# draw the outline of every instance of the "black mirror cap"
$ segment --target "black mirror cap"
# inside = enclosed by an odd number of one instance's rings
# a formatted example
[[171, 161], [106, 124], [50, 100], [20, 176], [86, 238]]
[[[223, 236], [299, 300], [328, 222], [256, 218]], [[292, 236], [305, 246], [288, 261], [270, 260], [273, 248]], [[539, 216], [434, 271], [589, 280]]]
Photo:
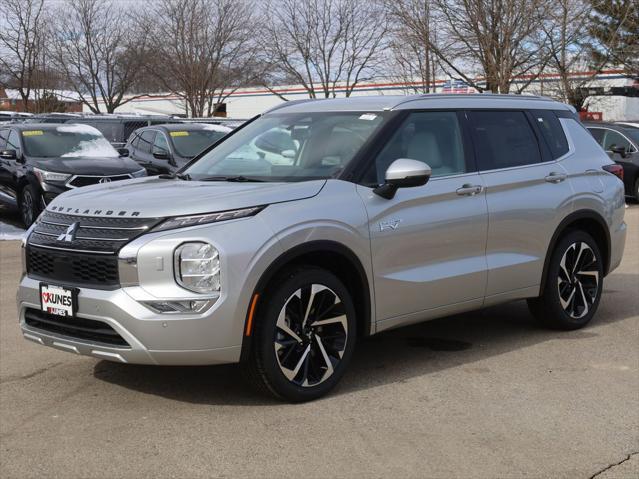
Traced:
[[8, 149], [10, 150], [1, 150], [0, 153], [0, 158], [8, 160], [17, 160], [18, 158], [16, 150]]
[[419, 176], [415, 176], [398, 179], [387, 180], [384, 184], [374, 189], [373, 192], [379, 196], [386, 199], [392, 199], [399, 188], [424, 186], [430, 180], [430, 175], [421, 175]]
[[153, 153], [153, 157], [157, 159], [164, 160], [170, 160], [170, 155], [166, 152], [155, 152], [157, 153]]
[[118, 148], [117, 151], [120, 157], [128, 157], [129, 155], [129, 150], [126, 148]]
[[612, 147], [611, 151], [618, 154], [623, 158], [625, 158], [627, 155], [626, 148], [622, 146], [614, 146], [616, 147]]

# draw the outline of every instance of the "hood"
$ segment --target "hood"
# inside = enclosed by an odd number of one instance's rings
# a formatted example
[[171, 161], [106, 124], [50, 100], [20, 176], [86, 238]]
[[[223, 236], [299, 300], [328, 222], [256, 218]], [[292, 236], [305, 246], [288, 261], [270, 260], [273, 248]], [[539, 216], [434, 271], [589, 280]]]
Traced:
[[243, 183], [188, 181], [173, 179], [161, 179], [157, 177], [147, 177], [79, 188], [67, 192], [59, 196], [48, 205], [47, 210], [75, 214], [92, 216], [149, 217], [163, 217], [189, 215], [229, 210], [298, 200], [313, 197], [320, 192], [327, 180], [319, 180], [290, 183]]
[[143, 168], [130, 158], [124, 157], [85, 158], [79, 157], [58, 157], [44, 159], [32, 158], [32, 164], [37, 167], [46, 170], [63, 173], [68, 173], [78, 175], [96, 175], [107, 176], [135, 172]]

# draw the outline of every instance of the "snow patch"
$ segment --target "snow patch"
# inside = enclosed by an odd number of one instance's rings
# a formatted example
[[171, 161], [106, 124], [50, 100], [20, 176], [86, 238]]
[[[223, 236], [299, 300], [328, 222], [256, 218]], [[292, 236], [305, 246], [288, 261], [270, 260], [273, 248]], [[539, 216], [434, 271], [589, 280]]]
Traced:
[[18, 240], [22, 239], [25, 233], [25, 230], [12, 225], [0, 222], [0, 241], [5, 240]]
[[232, 129], [228, 127], [220, 125], [214, 124], [202, 124], [203, 128], [207, 130], [215, 131], [224, 133], [228, 133], [232, 131]]
[[86, 134], [98, 136], [102, 136], [101, 132], [97, 129], [89, 125], [85, 124], [79, 124], [73, 123], [71, 124], [64, 124], [66, 125], [56, 127], [56, 131], [64, 133], [73, 133]]

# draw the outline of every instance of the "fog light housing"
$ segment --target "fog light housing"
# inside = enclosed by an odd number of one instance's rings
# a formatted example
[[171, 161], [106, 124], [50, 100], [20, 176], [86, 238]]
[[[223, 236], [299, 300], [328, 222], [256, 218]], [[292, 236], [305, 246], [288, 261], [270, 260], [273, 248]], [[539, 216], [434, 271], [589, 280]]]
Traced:
[[215, 293], [220, 291], [220, 267], [219, 254], [218, 250], [211, 245], [203, 242], [190, 242], [183, 244], [176, 249], [174, 256], [174, 265], [175, 277], [178, 284], [189, 291], [205, 294]]
[[162, 314], [169, 313], [200, 313], [206, 310], [216, 302], [216, 298], [209, 300], [194, 300], [158, 301], [142, 301], [143, 304], [154, 312]]

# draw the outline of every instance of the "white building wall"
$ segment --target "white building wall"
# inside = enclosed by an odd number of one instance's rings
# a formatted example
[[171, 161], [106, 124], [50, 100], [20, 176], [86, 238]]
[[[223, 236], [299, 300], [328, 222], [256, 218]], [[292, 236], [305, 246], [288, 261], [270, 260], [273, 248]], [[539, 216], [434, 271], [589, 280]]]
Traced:
[[[229, 95], [225, 101], [228, 118], [247, 119], [261, 113], [283, 102], [282, 98], [266, 88], [242, 88]], [[155, 95], [136, 99], [117, 109], [117, 113], [164, 114], [184, 114], [185, 110], [183, 101], [172, 95], [159, 96]], [[373, 95], [404, 95], [413, 93], [412, 89], [405, 84], [382, 80], [376, 82], [362, 83], [353, 91], [352, 96]], [[618, 72], [612, 72], [597, 76], [589, 85], [606, 87], [615, 86], [624, 86], [632, 84], [632, 80]], [[533, 82], [525, 89], [525, 94], [540, 94], [550, 96], [556, 91], [557, 79], [549, 76]], [[277, 92], [288, 100], [307, 99], [309, 94], [300, 86], [291, 85], [274, 88]], [[436, 92], [441, 92], [447, 80], [438, 80]], [[336, 96], [344, 96], [344, 89], [336, 91]], [[526, 80], [515, 80], [514, 84], [520, 83]], [[475, 91], [469, 87], [468, 92]]]

